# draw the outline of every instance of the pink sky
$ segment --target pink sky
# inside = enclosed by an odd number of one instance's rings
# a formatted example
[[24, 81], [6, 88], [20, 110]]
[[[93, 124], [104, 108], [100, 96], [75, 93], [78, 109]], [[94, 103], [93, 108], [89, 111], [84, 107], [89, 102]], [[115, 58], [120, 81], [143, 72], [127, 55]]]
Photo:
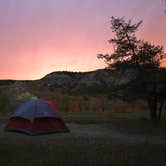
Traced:
[[166, 49], [166, 39], [165, 35], [166, 23], [166, 14], [163, 13], [166, 6], [163, 1], [149, 0], [146, 1], [142, 0], [91, 0], [35, 0], [9, 0], [7, 1], [0, 1], [0, 64], [0, 79], [38, 79], [51, 72], [56, 71], [86, 71], [104, 68], [105, 64], [101, 60], [97, 59], [97, 53], [107, 53], [111, 52], [111, 45], [106, 41], [114, 36], [109, 28], [110, 27], [109, 20], [111, 16], [126, 17], [127, 19], [131, 19], [135, 22], [143, 19], [143, 24], [140, 28], [138, 36], [155, 44], [162, 44]]

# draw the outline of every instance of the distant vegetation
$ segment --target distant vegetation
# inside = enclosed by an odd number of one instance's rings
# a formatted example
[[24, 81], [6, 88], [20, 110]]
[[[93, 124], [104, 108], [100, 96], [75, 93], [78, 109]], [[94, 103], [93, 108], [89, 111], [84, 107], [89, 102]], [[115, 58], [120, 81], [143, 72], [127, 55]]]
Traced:
[[0, 80], [0, 86], [4, 86], [2, 85], [6, 86], [7, 85], [11, 85], [16, 82], [14, 81], [16, 80]]
[[0, 86], [0, 121], [6, 120], [6, 116], [8, 117], [10, 113], [11, 113], [13, 109], [10, 101], [9, 92], [9, 87], [5, 86]]

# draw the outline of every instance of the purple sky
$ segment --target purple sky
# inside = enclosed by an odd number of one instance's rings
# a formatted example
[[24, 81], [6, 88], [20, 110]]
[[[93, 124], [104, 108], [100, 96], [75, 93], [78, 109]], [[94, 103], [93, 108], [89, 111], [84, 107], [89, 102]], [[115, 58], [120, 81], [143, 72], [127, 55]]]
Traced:
[[165, 34], [166, 30], [166, 15], [164, 11], [166, 7], [163, 0], [84, 0], [1, 0], [0, 3], [0, 79], [37, 79], [42, 77], [49, 72], [62, 70], [73, 71], [84, 71], [93, 70], [104, 67], [105, 65], [102, 61], [96, 58], [97, 53], [107, 53], [111, 52], [111, 45], [106, 41], [114, 35], [111, 33], [109, 21], [111, 16], [123, 17], [124, 15], [127, 19], [131, 19], [135, 22], [143, 19], [143, 24], [140, 28], [138, 36], [155, 44], [162, 44], [166, 49], [166, 39]]

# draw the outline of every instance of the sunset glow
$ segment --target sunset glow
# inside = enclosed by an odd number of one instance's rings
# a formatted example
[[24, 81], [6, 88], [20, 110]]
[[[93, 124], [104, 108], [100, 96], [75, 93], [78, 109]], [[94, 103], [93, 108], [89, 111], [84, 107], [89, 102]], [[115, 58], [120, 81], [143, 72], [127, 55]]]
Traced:
[[[0, 2], [0, 79], [38, 79], [51, 72], [56, 71], [84, 71], [95, 70], [100, 68], [104, 68], [105, 64], [95, 56], [99, 53], [111, 53], [111, 45], [106, 41], [113, 36], [110, 29], [110, 25], [109, 21], [111, 16], [125, 17], [134, 21], [143, 20], [143, 25], [139, 28], [138, 36], [155, 44], [163, 45], [166, 50], [166, 15], [164, 12], [166, 6], [162, 0], [157, 1], [155, 0], [104, 0], [30, 0], [5, 0]], [[162, 64], [164, 67], [164, 62]]]

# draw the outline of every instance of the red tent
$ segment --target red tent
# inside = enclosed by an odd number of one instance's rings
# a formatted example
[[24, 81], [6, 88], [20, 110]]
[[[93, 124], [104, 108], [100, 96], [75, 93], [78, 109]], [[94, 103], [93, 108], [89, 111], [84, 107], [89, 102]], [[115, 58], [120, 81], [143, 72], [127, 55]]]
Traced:
[[[67, 127], [57, 111], [56, 107], [52, 107], [55, 106], [51, 101], [49, 103], [42, 100], [37, 99], [33, 100], [35, 99], [29, 101], [24, 104], [14, 112], [14, 113], [10, 118], [8, 123], [5, 128], [5, 130], [10, 131], [23, 132], [32, 135], [43, 134], [48, 133], [63, 132], [67, 132], [69, 131]], [[51, 106], [50, 104], [51, 102]]]

